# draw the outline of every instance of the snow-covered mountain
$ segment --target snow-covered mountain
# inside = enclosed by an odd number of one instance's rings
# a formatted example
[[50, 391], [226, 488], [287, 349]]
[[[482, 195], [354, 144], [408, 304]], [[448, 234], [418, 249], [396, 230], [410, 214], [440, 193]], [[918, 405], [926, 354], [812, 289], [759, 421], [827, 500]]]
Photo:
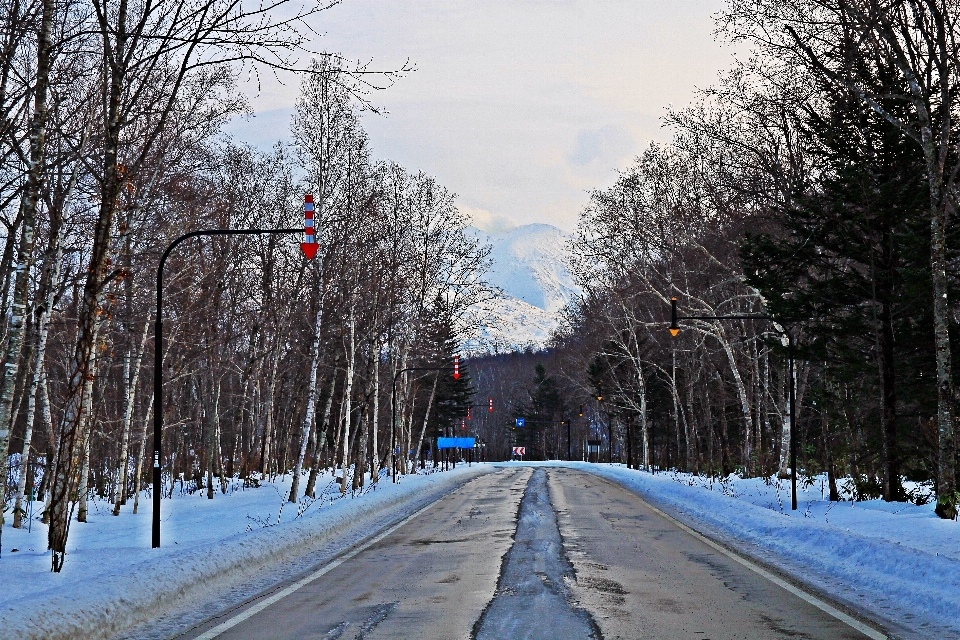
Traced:
[[481, 339], [475, 349], [499, 351], [542, 347], [559, 321], [559, 312], [579, 291], [566, 267], [566, 236], [560, 229], [548, 224], [529, 224], [501, 233], [488, 233], [475, 229], [469, 229], [481, 242], [491, 245], [491, 268], [487, 275], [487, 281], [503, 290], [505, 298], [494, 301], [480, 316], [487, 316], [481, 326]]

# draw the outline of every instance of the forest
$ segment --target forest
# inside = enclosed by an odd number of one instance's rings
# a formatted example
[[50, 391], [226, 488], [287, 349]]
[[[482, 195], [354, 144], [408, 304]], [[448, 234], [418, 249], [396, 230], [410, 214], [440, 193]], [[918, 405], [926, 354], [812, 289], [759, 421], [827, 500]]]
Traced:
[[[5, 235], [0, 265], [4, 368], [0, 407], [0, 466], [6, 470], [3, 517], [15, 527], [26, 526], [25, 495], [43, 500], [54, 572], [62, 568], [71, 520], [86, 521], [89, 500], [109, 500], [115, 515], [150, 498], [155, 412], [163, 412], [161, 469], [164, 493], [205, 492], [210, 499], [226, 491], [228, 477], [251, 483], [293, 471], [290, 501], [314, 494], [317, 476], [339, 466], [342, 493], [413, 466], [425, 443], [467, 410], [469, 383], [442, 374], [452, 368], [459, 338], [470, 333], [472, 309], [494, 294], [482, 281], [487, 249], [463, 231], [469, 222], [456, 208], [453, 195], [429, 175], [374, 157], [360, 115], [377, 109], [372, 98], [406, 70], [372, 71], [334, 54], [313, 55], [304, 66], [306, 32], [292, 26], [324, 8], [321, 4], [291, 20], [284, 1], [272, 11], [230, 2], [41, 2], [5, 4], [0, 89], [3, 164], [0, 197]], [[269, 153], [236, 143], [222, 133], [225, 122], [250, 111], [236, 81], [243, 70], [301, 69], [302, 84], [291, 126], [292, 144], [278, 144]], [[312, 195], [317, 255], [308, 261], [300, 249], [303, 233], [194, 237], [172, 249], [163, 268], [163, 370], [155, 369], [158, 265], [166, 248], [183, 234], [210, 229], [303, 229], [306, 194]], [[389, 428], [394, 387], [398, 429]], [[157, 378], [163, 383], [156, 403], [153, 391]]]
[[[943, 518], [957, 518], [956, 438], [958, 226], [956, 222], [958, 155], [958, 5], [947, 2], [866, 2], [731, 0], [718, 17], [717, 36], [752, 51], [687, 106], [670, 110], [663, 123], [673, 135], [668, 143], [652, 144], [606, 188], [593, 190], [569, 246], [571, 269], [584, 294], [567, 311], [545, 357], [506, 363], [516, 401], [540, 427], [520, 436], [542, 457], [566, 457], [565, 420], [573, 419], [575, 458], [586, 458], [586, 440], [601, 440], [605, 457], [644, 469], [679, 469], [699, 474], [789, 478], [789, 442], [796, 438], [800, 479], [827, 475], [831, 500], [937, 501], [936, 512]], [[788, 407], [791, 384], [797, 396], [794, 425]], [[680, 319], [672, 332], [671, 302]]]
[[[828, 475], [832, 500], [936, 501], [940, 517], [956, 518], [957, 290], [958, 63], [958, 4], [939, 0], [729, 0], [717, 18], [717, 37], [750, 51], [690, 104], [667, 112], [670, 142], [652, 144], [606, 188], [593, 189], [569, 245], [569, 266], [581, 290], [544, 351], [494, 354], [465, 350], [500, 292], [483, 281], [490, 249], [476, 240], [452, 193], [431, 176], [377, 156], [360, 120], [376, 110], [376, 95], [410, 70], [380, 70], [307, 49], [308, 21], [327, 5], [251, 5], [213, 0], [139, 2], [126, 0], [4, 2], [0, 46], [0, 214], [3, 248], [0, 257], [0, 465], [5, 471], [2, 518], [21, 528], [29, 494], [44, 502], [54, 572], [62, 568], [71, 521], [84, 521], [92, 498], [135, 511], [150, 494], [155, 413], [162, 412], [162, 490], [217, 497], [234, 477], [252, 485], [278, 474], [293, 474], [289, 502], [313, 494], [319, 474], [338, 476], [342, 492], [438, 463], [436, 436], [477, 435], [484, 459], [503, 460], [520, 444], [533, 459], [585, 458], [703, 474], [789, 475], [788, 441], [798, 439], [800, 476]], [[265, 151], [232, 141], [223, 126], [250, 111], [237, 79], [272, 70], [296, 70], [301, 81], [288, 143]], [[186, 233], [215, 229], [277, 230], [302, 228], [306, 195], [312, 196], [317, 254], [308, 261], [295, 234], [195, 237], [169, 254], [158, 293], [158, 266], [166, 247]], [[162, 370], [154, 368], [159, 293], [163, 296]], [[675, 337], [669, 329], [672, 298], [681, 318]], [[797, 395], [795, 420], [787, 409], [791, 386]], [[460, 377], [449, 375], [461, 353]]]

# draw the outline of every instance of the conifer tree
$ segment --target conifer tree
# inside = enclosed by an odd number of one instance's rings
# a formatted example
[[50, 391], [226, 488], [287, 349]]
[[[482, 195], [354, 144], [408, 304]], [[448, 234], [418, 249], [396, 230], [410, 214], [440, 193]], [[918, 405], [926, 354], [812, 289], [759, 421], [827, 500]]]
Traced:
[[453, 377], [454, 359], [459, 353], [460, 345], [454, 326], [453, 311], [443, 296], [438, 292], [431, 309], [431, 317], [428, 327], [429, 352], [432, 360], [429, 366], [440, 367], [439, 378], [429, 424], [430, 431], [436, 436], [442, 436], [446, 434], [460, 436], [461, 421], [465, 419], [475, 393], [467, 366], [461, 360], [458, 379]]
[[[915, 384], [917, 369], [934, 370], [930, 301], [929, 236], [925, 205], [927, 197], [920, 151], [883, 118], [853, 98], [833, 99], [826, 114], [812, 114], [802, 129], [809, 145], [819, 154], [822, 171], [802, 186], [792, 203], [775, 213], [776, 230], [747, 237], [741, 251], [748, 282], [762, 293], [775, 317], [800, 321], [805, 339], [801, 347], [803, 358], [819, 364], [827, 381], [843, 386], [857, 386], [868, 395], [878, 388], [877, 433], [870, 435], [880, 442], [882, 496], [887, 501], [904, 499], [900, 480], [905, 453], [902, 446], [904, 425], [898, 425], [899, 404], [908, 396], [914, 412], [936, 416], [934, 388], [924, 394]], [[924, 466], [914, 454], [913, 470]], [[891, 112], [904, 108], [890, 103]], [[862, 398], [868, 407], [872, 398]]]

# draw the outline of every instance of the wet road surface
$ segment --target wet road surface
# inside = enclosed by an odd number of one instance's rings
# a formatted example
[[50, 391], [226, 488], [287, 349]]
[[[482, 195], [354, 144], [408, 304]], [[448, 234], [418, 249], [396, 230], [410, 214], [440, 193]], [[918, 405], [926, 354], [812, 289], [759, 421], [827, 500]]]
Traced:
[[496, 594], [475, 626], [474, 635], [479, 640], [496, 640], [504, 638], [542, 639], [599, 637], [598, 628], [590, 614], [573, 603], [567, 587], [575, 578], [573, 568], [563, 551], [556, 517], [549, 498], [546, 474], [543, 469], [538, 469], [532, 474], [520, 506], [519, 519], [513, 545], [504, 559]]
[[770, 638], [857, 639], [869, 637], [727, 555], [664, 516], [629, 491], [593, 475], [572, 469], [511, 466], [474, 479], [352, 556], [327, 566], [316, 579], [304, 578], [302, 585], [258, 611], [256, 600], [245, 614], [242, 609], [178, 636], [184, 638], [364, 639], [385, 638], [491, 639], [496, 638], [689, 638], [707, 640]]

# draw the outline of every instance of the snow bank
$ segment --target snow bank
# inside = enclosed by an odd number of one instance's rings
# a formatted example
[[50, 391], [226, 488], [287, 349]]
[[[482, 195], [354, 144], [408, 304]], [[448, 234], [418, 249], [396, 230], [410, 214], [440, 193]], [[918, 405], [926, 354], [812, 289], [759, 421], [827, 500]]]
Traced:
[[[110, 504], [93, 501], [87, 523], [72, 523], [65, 565], [61, 574], [50, 573], [50, 555], [46, 550], [46, 527], [34, 520], [31, 532], [3, 527], [3, 556], [0, 562], [0, 638], [39, 639], [106, 638], [210, 592], [224, 590], [285, 560], [317, 551], [355, 527], [382, 525], [384, 517], [397, 519], [451, 490], [456, 485], [491, 469], [485, 465], [461, 466], [449, 472], [403, 477], [398, 485], [382, 480], [375, 489], [337, 499], [340, 494], [328, 475], [321, 479], [326, 486], [317, 501], [302, 499], [299, 504], [285, 504], [291, 477], [243, 491], [239, 483], [232, 484], [230, 493], [208, 500], [204, 491], [162, 501], [162, 548], [151, 549], [150, 502], [141, 502], [141, 513], [132, 516], [129, 503], [118, 518], [110, 515]], [[36, 503], [37, 515], [43, 504]]]
[[832, 503], [822, 497], [823, 488], [817, 481], [798, 492], [798, 511], [790, 511], [790, 482], [759, 478], [746, 480], [732, 477], [721, 482], [679, 473], [650, 474], [616, 465], [580, 463], [561, 463], [610, 479], [675, 513], [682, 520], [729, 543], [764, 562], [772, 564], [804, 582], [812, 584], [878, 616], [918, 631], [927, 628], [932, 637], [944, 637], [943, 631], [960, 632], [960, 522], [940, 520], [933, 512], [933, 504], [887, 503], [876, 501]]

